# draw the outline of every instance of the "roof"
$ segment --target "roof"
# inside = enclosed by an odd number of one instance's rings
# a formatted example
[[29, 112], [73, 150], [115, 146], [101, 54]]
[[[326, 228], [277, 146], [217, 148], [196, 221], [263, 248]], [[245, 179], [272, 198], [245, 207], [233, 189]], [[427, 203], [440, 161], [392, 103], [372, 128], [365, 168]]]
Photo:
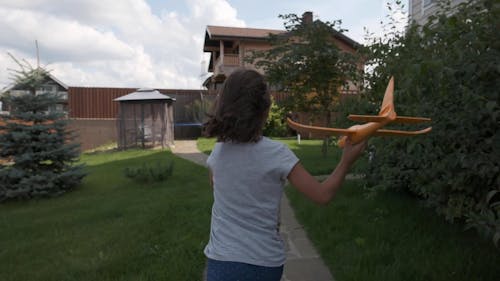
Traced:
[[51, 74], [49, 72], [49, 78], [50, 78], [66, 90], [68, 90], [68, 86], [64, 83]]
[[[48, 78], [53, 81], [61, 87], [67, 91], [68, 90], [68, 86], [64, 83], [58, 79], [49, 72], [48, 74]], [[17, 90], [16, 86], [18, 86], [14, 83], [10, 83], [12, 84], [5, 86], [2, 90], [1, 88], [0, 93], [9, 92], [7, 91], [13, 90]]]
[[207, 33], [212, 40], [215, 37], [219, 38], [224, 37], [250, 38], [259, 39], [263, 39], [267, 38], [271, 34], [279, 34], [287, 32], [283, 30], [266, 29], [248, 28], [235, 27], [217, 26], [207, 26]]
[[266, 29], [248, 28], [237, 27], [217, 26], [212, 26], [208, 25], [206, 29], [204, 43], [204, 51], [209, 51], [206, 47], [219, 47], [220, 40], [230, 41], [241, 40], [263, 41], [268, 40], [269, 34], [283, 34], [287, 32], [283, 30]]
[[133, 101], [154, 100], [170, 100], [175, 101], [175, 99], [170, 97], [170, 96], [162, 94], [157, 90], [151, 89], [138, 89], [137, 91], [118, 98], [114, 99], [114, 101]]
[[[204, 48], [210, 46], [215, 47], [219, 46], [219, 40], [233, 40], [237, 39], [258, 40], [267, 40], [270, 34], [276, 35], [281, 34], [285, 34], [288, 32], [285, 30], [267, 29], [249, 28], [235, 27], [219, 26], [215, 26], [207, 25], [204, 43]], [[342, 33], [336, 30], [334, 30], [333, 36], [338, 39], [342, 41], [354, 49], [358, 48], [360, 44], [354, 40]]]

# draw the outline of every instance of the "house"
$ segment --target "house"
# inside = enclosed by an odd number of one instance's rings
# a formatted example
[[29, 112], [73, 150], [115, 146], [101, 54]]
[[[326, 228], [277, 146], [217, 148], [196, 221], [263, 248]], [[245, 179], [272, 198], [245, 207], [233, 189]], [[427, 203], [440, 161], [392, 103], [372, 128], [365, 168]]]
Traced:
[[[208, 93], [216, 93], [221, 86], [227, 76], [234, 70], [239, 67], [246, 67], [253, 68], [265, 75], [262, 71], [243, 59], [254, 51], [264, 51], [272, 48], [269, 38], [270, 35], [287, 35], [287, 31], [283, 30], [244, 28], [220, 26], [206, 26], [203, 51], [210, 53], [210, 60], [207, 70], [213, 74], [206, 79], [203, 85], [208, 88]], [[332, 38], [337, 47], [342, 51], [352, 53], [356, 53], [361, 45], [341, 32], [333, 31]], [[298, 112], [295, 117], [300, 123], [307, 123], [324, 126], [329, 121], [325, 118], [316, 116], [312, 119], [310, 113]], [[349, 95], [358, 93], [359, 89], [355, 84], [350, 82], [345, 87], [339, 89], [343, 98]], [[313, 12], [305, 12], [302, 16], [302, 22], [306, 24], [313, 23]], [[286, 99], [286, 94], [274, 91], [271, 87], [270, 91], [275, 101]], [[360, 61], [357, 66], [361, 73], [364, 69], [364, 63]], [[314, 137], [313, 134], [308, 137]]]
[[[264, 29], [231, 27], [223, 26], [212, 26], [210, 25], [206, 27], [203, 51], [211, 54], [208, 67], [208, 71], [213, 74], [206, 79], [203, 85], [212, 93], [218, 90], [227, 76], [235, 69], [239, 67], [253, 67], [249, 63], [244, 61], [245, 56], [250, 54], [253, 51], [260, 51], [270, 49], [271, 46], [268, 40], [270, 34], [275, 35], [286, 34], [285, 30]], [[358, 48], [361, 45], [347, 36], [339, 32], [334, 32], [333, 39], [339, 48], [341, 50], [354, 53]], [[313, 12], [305, 12], [302, 16], [303, 22], [308, 23], [312, 23], [313, 19]], [[356, 88], [350, 88], [351, 91], [356, 91]]]
[[205, 36], [203, 51], [210, 53], [210, 58], [208, 67], [208, 71], [214, 74], [205, 80], [204, 85], [211, 91], [217, 90], [224, 81], [227, 76], [235, 69], [239, 67], [248, 66], [248, 63], [244, 61], [245, 56], [251, 52], [257, 50], [265, 50], [270, 48], [268, 41], [269, 34], [275, 35], [284, 33], [286, 31], [269, 29], [244, 28], [220, 26], [207, 26]]
[[[415, 21], [419, 25], [423, 25], [427, 22], [429, 17], [437, 12], [440, 8], [438, 1], [439, 2], [443, 0], [409, 0], [409, 13], [410, 21]], [[471, 0], [450, 0], [451, 7], [455, 7], [459, 4]]]
[[[49, 73], [47, 77], [39, 89], [36, 90], [36, 95], [40, 94], [45, 93], [57, 94], [61, 99], [61, 101], [46, 110], [50, 111], [68, 112], [68, 91], [69, 87], [64, 83]], [[29, 93], [29, 91], [23, 89], [16, 85], [11, 85], [0, 91], [0, 93], [8, 93], [14, 96]], [[4, 114], [8, 114], [11, 110], [11, 106], [0, 95], [0, 112]]]

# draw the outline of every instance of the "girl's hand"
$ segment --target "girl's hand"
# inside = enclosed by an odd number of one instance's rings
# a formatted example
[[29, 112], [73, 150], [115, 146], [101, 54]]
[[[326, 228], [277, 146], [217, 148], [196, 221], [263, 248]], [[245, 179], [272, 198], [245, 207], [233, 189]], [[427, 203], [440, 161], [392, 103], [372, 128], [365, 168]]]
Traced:
[[349, 139], [347, 139], [344, 147], [342, 156], [341, 161], [350, 166], [353, 164], [362, 153], [365, 149], [367, 145], [367, 140], [365, 140], [359, 143], [352, 145]]

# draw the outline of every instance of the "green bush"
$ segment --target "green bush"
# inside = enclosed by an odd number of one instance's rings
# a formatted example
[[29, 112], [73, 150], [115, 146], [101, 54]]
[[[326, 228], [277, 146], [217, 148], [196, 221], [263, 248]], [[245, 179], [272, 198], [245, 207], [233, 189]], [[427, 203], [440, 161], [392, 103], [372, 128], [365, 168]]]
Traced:
[[373, 41], [367, 49], [368, 62], [374, 69], [367, 74], [369, 94], [363, 97], [365, 105], [380, 101], [390, 76], [396, 75], [395, 107], [399, 115], [431, 117], [433, 130], [429, 135], [409, 138], [379, 138], [372, 141], [375, 153], [369, 172], [370, 182], [379, 187], [408, 190], [422, 198], [450, 221], [467, 221], [469, 227], [474, 227], [487, 236], [492, 237], [497, 245], [500, 238], [500, 198], [497, 194], [500, 190], [500, 93], [500, 31], [500, 6], [492, 0], [479, 0], [472, 3], [463, 3], [453, 10], [444, 4], [441, 11], [424, 26], [411, 25], [404, 34]]
[[284, 121], [285, 115], [285, 109], [278, 104], [273, 100], [270, 108], [269, 115], [264, 128], [263, 135], [271, 137], [283, 137], [287, 136], [288, 132], [288, 128], [285, 119]]
[[138, 182], [142, 182], [146, 183], [153, 182], [159, 182], [164, 181], [171, 177], [174, 169], [174, 165], [173, 160], [165, 163], [158, 161], [155, 165], [143, 163], [140, 167], [126, 167], [124, 170], [124, 175], [128, 178], [132, 179]]

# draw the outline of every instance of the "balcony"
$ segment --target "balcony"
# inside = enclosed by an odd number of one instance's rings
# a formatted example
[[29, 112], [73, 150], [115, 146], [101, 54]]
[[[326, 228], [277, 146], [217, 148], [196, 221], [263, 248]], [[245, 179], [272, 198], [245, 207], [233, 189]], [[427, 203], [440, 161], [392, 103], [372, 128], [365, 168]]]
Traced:
[[217, 76], [223, 74], [227, 76], [228, 75], [235, 69], [239, 67], [240, 67], [240, 63], [239, 54], [225, 54], [221, 60], [222, 56], [220, 56], [215, 60], [214, 75]]

